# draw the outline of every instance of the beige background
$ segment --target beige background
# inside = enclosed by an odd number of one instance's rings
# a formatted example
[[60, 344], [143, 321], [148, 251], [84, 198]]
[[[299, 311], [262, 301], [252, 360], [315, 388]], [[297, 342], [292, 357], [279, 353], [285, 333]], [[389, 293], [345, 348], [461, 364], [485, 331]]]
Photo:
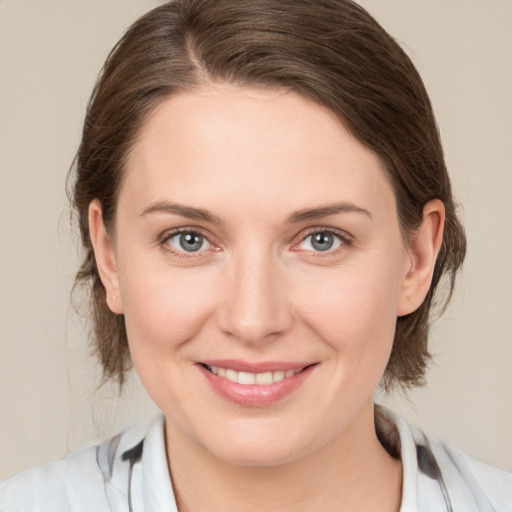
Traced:
[[[116, 398], [116, 390], [107, 386], [96, 392], [98, 373], [93, 360], [87, 356], [87, 328], [69, 307], [69, 295], [77, 259], [64, 190], [64, 179], [76, 149], [87, 99], [106, 54], [130, 22], [158, 2], [151, 0], [0, 0], [0, 480], [33, 465], [63, 457], [69, 452], [136, 422], [145, 423], [156, 411], [134, 378], [122, 399]], [[408, 401], [400, 396], [384, 399], [408, 419], [445, 438], [475, 456], [512, 471], [512, 140], [512, 1], [506, 0], [366, 0], [362, 2], [404, 46], [424, 77], [434, 103], [456, 192], [463, 205], [469, 241], [469, 257], [452, 305], [433, 331], [432, 348], [437, 355], [427, 388], [413, 393]]]

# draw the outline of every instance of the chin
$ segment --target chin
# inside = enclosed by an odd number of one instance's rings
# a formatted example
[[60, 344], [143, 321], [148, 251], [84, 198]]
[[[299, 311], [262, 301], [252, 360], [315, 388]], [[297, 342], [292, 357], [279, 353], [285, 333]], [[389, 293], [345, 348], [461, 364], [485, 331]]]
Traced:
[[257, 444], [259, 445], [250, 445], [246, 444], [230, 443], [229, 446], [225, 446], [212, 453], [215, 457], [229, 464], [244, 467], [277, 467], [282, 466], [295, 460], [300, 457], [297, 448], [291, 447], [279, 447]]
[[209, 437], [201, 443], [208, 452], [216, 458], [230, 464], [249, 467], [272, 467], [281, 466], [299, 458], [313, 448], [312, 443], [299, 436], [297, 432], [292, 433], [290, 428], [283, 429], [273, 425], [259, 425], [259, 428], [240, 428], [239, 424], [236, 429], [226, 429], [213, 438]]

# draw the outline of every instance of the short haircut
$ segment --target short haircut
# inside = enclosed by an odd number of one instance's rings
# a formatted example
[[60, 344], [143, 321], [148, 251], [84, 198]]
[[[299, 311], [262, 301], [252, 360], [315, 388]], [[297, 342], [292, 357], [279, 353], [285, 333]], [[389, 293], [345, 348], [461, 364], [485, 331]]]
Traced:
[[118, 196], [128, 155], [145, 120], [160, 103], [180, 91], [190, 91], [210, 83], [225, 83], [241, 87], [292, 91], [331, 110], [355, 138], [378, 155], [386, 168], [394, 190], [402, 235], [406, 243], [420, 225], [425, 204], [432, 199], [442, 200], [446, 211], [444, 237], [428, 293], [422, 305], [411, 314], [397, 318], [393, 348], [381, 384], [387, 391], [396, 386], [407, 388], [422, 385], [430, 356], [427, 343], [430, 315], [441, 278], [446, 275], [446, 286], [438, 305], [441, 311], [451, 297], [457, 273], [465, 257], [466, 241], [462, 226], [458, 219], [437, 126], [429, 98], [419, 74], [401, 47], [362, 7], [348, 0], [173, 0], [154, 9], [133, 24], [111, 52], [98, 79], [88, 106], [81, 143], [69, 179], [72, 201], [77, 213], [85, 255], [74, 286], [83, 285], [90, 291], [91, 314], [93, 318], [93, 344], [102, 364], [104, 378], [117, 380], [121, 385], [131, 364], [123, 315], [112, 314], [107, 305], [105, 291], [98, 274], [88, 228], [88, 206], [93, 199], [100, 200], [105, 227], [112, 234]]

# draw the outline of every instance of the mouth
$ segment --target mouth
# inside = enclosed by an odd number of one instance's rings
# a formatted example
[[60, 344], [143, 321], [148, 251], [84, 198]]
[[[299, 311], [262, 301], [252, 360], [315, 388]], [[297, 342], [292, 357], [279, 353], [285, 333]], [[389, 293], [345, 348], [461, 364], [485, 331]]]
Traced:
[[280, 382], [301, 372], [310, 365], [297, 369], [270, 371], [258, 373], [239, 371], [229, 368], [225, 368], [218, 366], [209, 365], [200, 363], [205, 369], [213, 374], [225, 379], [231, 382], [243, 385], [269, 385]]
[[317, 367], [319, 363], [246, 363], [235, 361], [209, 361], [207, 362], [198, 362], [197, 366], [210, 385], [212, 389], [222, 397], [238, 405], [246, 407], [261, 407], [270, 405], [277, 402], [297, 389], [304, 383]]

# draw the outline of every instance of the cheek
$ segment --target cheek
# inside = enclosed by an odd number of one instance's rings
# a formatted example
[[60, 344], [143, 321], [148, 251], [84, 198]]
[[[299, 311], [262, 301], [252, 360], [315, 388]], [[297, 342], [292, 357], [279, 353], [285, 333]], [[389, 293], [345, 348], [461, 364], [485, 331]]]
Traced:
[[135, 345], [143, 345], [147, 348], [153, 347], [164, 350], [174, 348], [191, 339], [195, 336], [211, 313], [215, 292], [210, 274], [201, 269], [176, 269], [163, 264], [150, 267], [142, 262], [134, 262], [128, 267], [130, 271], [125, 273], [121, 281], [121, 292], [130, 347], [135, 350]]
[[319, 275], [313, 275], [308, 279], [303, 279], [301, 289], [295, 292], [300, 298], [299, 308], [304, 321], [322, 337], [339, 355], [341, 359], [350, 356], [350, 360], [361, 358], [369, 352], [375, 356], [368, 359], [376, 362], [378, 357], [387, 359], [392, 345], [396, 321], [396, 315], [400, 278], [400, 268], [390, 260], [387, 266], [380, 262], [378, 266], [369, 265], [362, 267], [345, 267]]
[[191, 273], [182, 269], [152, 268], [134, 265], [130, 269], [145, 268], [145, 272], [131, 271], [122, 281], [121, 289], [129, 348], [135, 368], [146, 390], [156, 404], [164, 411], [172, 410], [174, 416], [186, 415], [186, 403], [193, 400], [194, 394], [189, 385], [188, 372], [190, 368], [190, 341], [195, 339], [210, 317], [214, 308], [215, 290], [207, 285], [213, 280], [199, 272]]

